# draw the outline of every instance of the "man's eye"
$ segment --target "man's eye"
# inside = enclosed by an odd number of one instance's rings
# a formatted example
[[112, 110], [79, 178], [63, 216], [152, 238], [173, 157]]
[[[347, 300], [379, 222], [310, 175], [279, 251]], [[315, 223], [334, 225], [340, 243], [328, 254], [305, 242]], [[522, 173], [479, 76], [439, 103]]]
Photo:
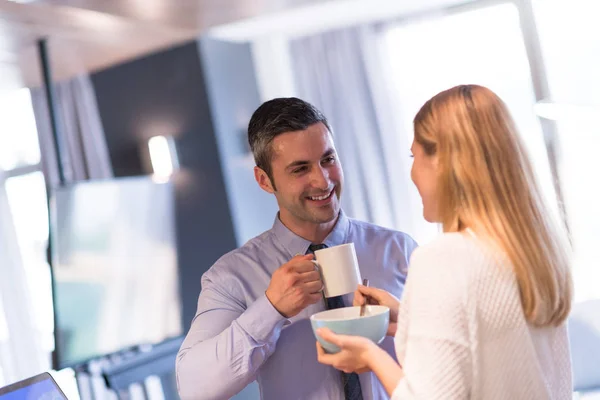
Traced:
[[308, 169], [304, 166], [302, 167], [297, 168], [292, 171], [293, 174], [297, 174], [305, 172]]
[[336, 159], [335, 158], [334, 156], [332, 156], [325, 158], [323, 161], [323, 163], [328, 164], [334, 163]]

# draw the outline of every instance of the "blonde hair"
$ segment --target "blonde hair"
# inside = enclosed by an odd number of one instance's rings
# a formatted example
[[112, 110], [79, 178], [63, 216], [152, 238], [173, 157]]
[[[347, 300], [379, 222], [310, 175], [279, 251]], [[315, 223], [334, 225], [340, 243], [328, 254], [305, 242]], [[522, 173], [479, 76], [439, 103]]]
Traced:
[[415, 141], [423, 147], [426, 154], [437, 156], [440, 174], [438, 184], [438, 215], [445, 232], [456, 232], [468, 228], [504, 253], [513, 266], [520, 291], [523, 310], [528, 321], [536, 326], [560, 325], [567, 317], [571, 308], [572, 285], [567, 248], [562, 232], [552, 220], [543, 202], [535, 177], [533, 169], [506, 105], [495, 93], [485, 87], [473, 85], [461, 85], [440, 93], [425, 103], [414, 119]]

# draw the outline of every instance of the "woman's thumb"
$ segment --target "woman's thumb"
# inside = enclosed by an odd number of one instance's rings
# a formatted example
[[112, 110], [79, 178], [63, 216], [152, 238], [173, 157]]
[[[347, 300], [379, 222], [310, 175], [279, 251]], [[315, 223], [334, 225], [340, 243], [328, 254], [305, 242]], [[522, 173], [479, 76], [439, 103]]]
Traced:
[[355, 306], [359, 306], [363, 304], [365, 300], [365, 298], [358, 288], [357, 289], [354, 293], [353, 304]]

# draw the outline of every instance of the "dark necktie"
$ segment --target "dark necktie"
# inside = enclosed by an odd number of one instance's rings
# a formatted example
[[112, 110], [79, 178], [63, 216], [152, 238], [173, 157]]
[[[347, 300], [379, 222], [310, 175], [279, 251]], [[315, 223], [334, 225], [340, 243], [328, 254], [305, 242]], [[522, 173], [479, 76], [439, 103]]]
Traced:
[[[345, 399], [348, 400], [363, 400], [361, 387], [359, 377], [356, 373], [346, 373], [342, 372], [342, 382], [344, 387]], [[345, 307], [342, 296], [335, 296], [330, 298], [326, 298], [327, 308], [329, 309], [333, 309]], [[307, 253], [314, 253], [315, 251], [328, 247], [324, 244], [311, 244]]]

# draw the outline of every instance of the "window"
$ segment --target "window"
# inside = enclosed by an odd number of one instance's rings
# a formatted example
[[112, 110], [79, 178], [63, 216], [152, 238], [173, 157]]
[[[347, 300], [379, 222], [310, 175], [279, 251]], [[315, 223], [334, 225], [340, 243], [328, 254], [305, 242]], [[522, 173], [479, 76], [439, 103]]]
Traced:
[[[29, 89], [22, 89], [17, 91], [0, 94], [0, 182], [3, 192], [3, 208], [5, 224], [0, 224], [2, 231], [3, 248], [19, 256], [13, 257], [9, 255], [3, 270], [3, 278], [8, 275], [12, 279], [9, 285], [2, 288], [9, 292], [13, 289], [26, 292], [31, 304], [31, 311], [22, 314], [31, 316], [31, 321], [27, 321], [23, 329], [33, 327], [36, 344], [30, 344], [37, 350], [36, 357], [40, 360], [46, 360], [45, 365], [41, 366], [31, 359], [36, 368], [50, 369], [49, 354], [54, 348], [53, 329], [53, 317], [50, 270], [46, 257], [49, 227], [46, 190], [44, 177], [41, 171], [40, 150]], [[15, 380], [24, 378], [21, 374], [29, 369], [18, 370], [22, 363], [17, 363], [8, 352], [0, 353], [0, 387], [3, 379]], [[11, 337], [21, 334], [14, 331], [15, 321], [11, 321], [6, 309], [9, 305], [5, 300], [0, 306], [0, 348], [4, 345], [11, 346]], [[25, 306], [12, 302], [9, 307]]]
[[[598, 265], [597, 247], [600, 243], [600, 179], [597, 175], [600, 170], [598, 154], [600, 143], [600, 27], [597, 23], [597, 17], [600, 13], [600, 2], [592, 0], [574, 0], [567, 2], [556, 0], [536, 0], [533, 4], [545, 63], [548, 82], [552, 98], [547, 100], [555, 103], [553, 108], [540, 109], [540, 115], [556, 121], [558, 134], [559, 168], [567, 215], [574, 246], [574, 262], [575, 298], [577, 302], [589, 300], [600, 299], [600, 269]], [[556, 21], [560, 21], [560, 30], [556, 26]]]
[[11, 212], [26, 278], [32, 297], [35, 318], [34, 322], [43, 344], [44, 349], [50, 353], [53, 349], [53, 314], [50, 269], [46, 259], [46, 253], [48, 237], [48, 213], [46, 199], [45, 181], [41, 171], [37, 171], [7, 178], [5, 184], [9, 205]]
[[[474, 4], [447, 15], [396, 23], [385, 31], [383, 43], [394, 82], [396, 101], [403, 112], [401, 131], [410, 132], [402, 146], [408, 148], [412, 139], [412, 118], [424, 102], [438, 92], [458, 84], [473, 83], [489, 87], [501, 96], [511, 111], [532, 159], [548, 204], [558, 213], [558, 208], [549, 161], [539, 118], [555, 120], [558, 136], [550, 139], [558, 151], [558, 171], [574, 248], [573, 266], [576, 302], [600, 298], [600, 275], [595, 248], [600, 242], [600, 209], [597, 205], [600, 194], [600, 180], [590, 171], [600, 171], [597, 150], [600, 146], [600, 31], [595, 17], [600, 13], [600, 3], [589, 0], [575, 0], [569, 3], [559, 0], [532, 0], [540, 42], [533, 45], [541, 47], [545, 76], [535, 76], [548, 84], [552, 96], [541, 104], [536, 101], [532, 83], [532, 72], [526, 50], [517, 6], [510, 2], [489, 6]], [[561, 21], [561, 29], [556, 29], [556, 21]]]
[[28, 89], [22, 89], [11, 93], [0, 96], [0, 109], [2, 118], [0, 118], [0, 151], [0, 170], [9, 171], [19, 167], [35, 166], [40, 164], [40, 150], [37, 135], [37, 131], [30, 95]]
[[[406, 153], [412, 142], [412, 119], [424, 102], [439, 92], [459, 84], [480, 84], [493, 90], [507, 103], [532, 158], [544, 193], [550, 204], [557, 205], [541, 127], [534, 113], [535, 99], [525, 45], [522, 36], [518, 11], [514, 4], [506, 4], [483, 7], [439, 17], [396, 24], [385, 32], [385, 54], [389, 54], [389, 68], [394, 81], [396, 101], [403, 113], [401, 131], [409, 132], [400, 154]], [[437, 233], [429, 228], [429, 238]], [[421, 204], [417, 199], [411, 204]], [[419, 195], [414, 190], [412, 196]], [[558, 212], [558, 207], [553, 211]]]

